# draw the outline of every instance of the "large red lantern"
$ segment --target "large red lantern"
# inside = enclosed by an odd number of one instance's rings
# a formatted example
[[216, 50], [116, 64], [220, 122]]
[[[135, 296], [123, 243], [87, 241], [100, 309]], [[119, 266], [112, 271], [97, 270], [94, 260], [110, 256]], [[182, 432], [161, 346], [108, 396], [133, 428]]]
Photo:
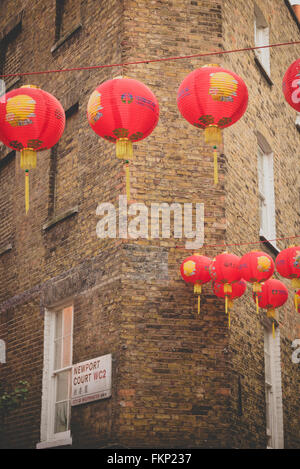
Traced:
[[[275, 309], [283, 305], [287, 301], [288, 297], [288, 290], [284, 284], [280, 281], [272, 278], [261, 284], [262, 288], [260, 292], [255, 295], [253, 293], [253, 299], [256, 295], [255, 301], [257, 297], [259, 306], [260, 307], [267, 310], [267, 316], [271, 318], [275, 319]], [[273, 333], [273, 337], [275, 334], [274, 320], [272, 323]]]
[[59, 101], [49, 93], [32, 85], [27, 85], [9, 92], [1, 99], [0, 112], [0, 140], [7, 146], [13, 149], [21, 152], [21, 168], [25, 170], [25, 205], [27, 214], [29, 207], [29, 170], [36, 167], [37, 156], [37, 152], [51, 148], [58, 142], [64, 130], [65, 124], [65, 113], [63, 108]]
[[282, 87], [285, 98], [289, 105], [293, 108], [298, 112], [300, 112], [300, 59], [298, 59], [292, 63], [285, 73], [282, 84]]
[[202, 285], [209, 282], [211, 278], [209, 271], [209, 267], [212, 261], [209, 257], [203, 256], [199, 254], [195, 254], [185, 259], [182, 263], [180, 267], [181, 275], [185, 282], [194, 284], [194, 293], [198, 295], [198, 315], [200, 312], [200, 297], [202, 290]]
[[241, 297], [245, 292], [246, 290], [247, 285], [245, 281], [241, 279], [241, 280], [231, 284], [231, 292], [228, 292], [227, 288], [225, 293], [225, 284], [214, 282], [213, 282], [212, 286], [214, 294], [218, 297], [223, 298], [225, 298], [225, 303], [227, 297], [228, 305], [228, 325], [230, 329], [230, 311], [232, 308], [234, 299]]
[[227, 315], [228, 309], [228, 298], [232, 292], [232, 284], [239, 281], [241, 279], [241, 275], [239, 269], [239, 264], [240, 258], [235, 255], [230, 253], [224, 252], [223, 254], [217, 255], [209, 267], [209, 271], [213, 281], [224, 285], [225, 301], [225, 310]]
[[248, 90], [243, 80], [236, 74], [217, 65], [207, 65], [190, 73], [182, 82], [179, 88], [177, 96], [177, 103], [179, 111], [186, 120], [194, 126], [204, 130], [205, 143], [213, 145], [214, 149], [214, 183], [218, 184], [217, 147], [222, 141], [222, 129], [230, 126], [239, 120], [246, 110], [248, 102]]
[[[275, 261], [276, 268], [279, 274], [283, 277], [291, 280], [292, 286], [295, 290], [300, 288], [300, 246], [292, 246], [288, 248], [281, 251], [278, 255]], [[296, 301], [296, 294], [295, 296], [295, 304], [296, 310], [298, 309]]]
[[257, 312], [259, 307], [257, 294], [262, 291], [262, 283], [269, 279], [273, 275], [275, 267], [273, 260], [267, 253], [259, 251], [251, 251], [243, 256], [240, 261], [239, 266], [240, 273], [242, 278], [248, 282], [253, 284], [253, 291], [256, 297], [256, 302]]
[[116, 144], [116, 155], [118, 158], [125, 159], [126, 185], [127, 198], [130, 199], [129, 168], [129, 161], [133, 156], [132, 143], [139, 141], [149, 136], [156, 126], [159, 119], [159, 104], [153, 92], [145, 85], [137, 80], [125, 77], [115, 77], [117, 78], [106, 81], [96, 88], [89, 98], [87, 109], [87, 116], [89, 124], [96, 134], [105, 139]]

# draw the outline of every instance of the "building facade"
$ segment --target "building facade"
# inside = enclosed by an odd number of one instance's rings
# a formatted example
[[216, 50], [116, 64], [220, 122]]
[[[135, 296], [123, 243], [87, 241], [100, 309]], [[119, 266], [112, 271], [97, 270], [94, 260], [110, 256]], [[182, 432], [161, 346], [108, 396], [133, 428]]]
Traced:
[[[92, 132], [86, 117], [87, 102], [94, 89], [104, 81], [123, 74], [141, 81], [155, 93], [160, 105], [160, 120], [152, 135], [134, 145], [135, 158], [131, 164], [131, 203], [141, 203], [150, 209], [152, 203], [204, 204], [204, 244], [198, 252], [212, 258], [224, 250], [220, 245], [230, 245], [229, 251], [241, 257], [261, 241], [272, 240], [259, 247], [274, 257], [291, 243], [283, 238], [299, 235], [299, 135], [296, 112], [285, 103], [281, 81], [288, 66], [298, 58], [296, 44], [213, 56], [150, 62], [157, 59], [231, 50], [300, 40], [300, 19], [287, 0], [195, 0], [134, 1], [130, 0], [0, 1], [1, 44], [0, 75], [15, 74], [5, 78], [6, 91], [31, 83], [58, 97], [66, 112], [66, 130], [55, 148], [40, 153], [30, 181], [30, 211], [24, 214], [24, 175], [20, 167], [20, 154], [2, 145], [0, 151], [0, 333], [1, 347], [0, 374], [1, 390], [9, 392], [23, 379], [29, 383], [27, 399], [2, 417], [1, 447], [8, 448], [139, 448], [300, 448], [299, 365], [292, 360], [293, 344], [300, 336], [300, 316], [294, 312], [291, 284], [283, 279], [290, 293], [288, 302], [277, 313], [275, 340], [271, 333], [271, 322], [262, 311], [257, 317], [251, 291], [235, 302], [229, 330], [222, 300], [214, 296], [210, 285], [203, 287], [200, 316], [192, 290], [180, 279], [180, 263], [195, 251], [185, 248], [185, 241], [174, 236], [139, 238], [122, 237], [98, 238], [96, 228], [101, 218], [97, 206], [109, 202], [119, 211], [120, 196], [125, 195], [124, 164], [115, 157], [115, 147]], [[233, 71], [243, 78], [249, 90], [249, 105], [242, 119], [224, 131], [219, 161], [219, 184], [213, 185], [213, 157], [211, 147], [205, 145], [202, 132], [182, 119], [175, 102], [179, 85], [190, 71], [212, 62]], [[82, 393], [92, 371], [103, 372], [96, 362], [102, 356], [111, 382], [111, 392], [102, 399], [71, 406], [72, 367], [78, 363], [83, 374]], [[32, 75], [17, 75], [24, 72], [68, 69], [103, 64], [128, 64], [112, 67]], [[129, 65], [149, 58], [149, 63]]]

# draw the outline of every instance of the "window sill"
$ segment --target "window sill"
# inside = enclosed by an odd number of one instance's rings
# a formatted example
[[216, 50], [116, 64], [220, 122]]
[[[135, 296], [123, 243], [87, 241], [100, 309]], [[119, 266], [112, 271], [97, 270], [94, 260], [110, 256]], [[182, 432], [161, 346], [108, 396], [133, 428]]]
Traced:
[[43, 230], [46, 231], [48, 230], [60, 222], [65, 220], [75, 215], [79, 212], [78, 206], [75, 206], [70, 209], [54, 217], [46, 222], [43, 226]]
[[268, 73], [263, 65], [257, 56], [255, 54], [254, 59], [255, 63], [257, 67], [258, 68], [262, 75], [265, 79], [270, 87], [273, 86], [273, 82], [270, 77]]
[[68, 40], [78, 31], [82, 28], [82, 24], [80, 23], [78, 23], [71, 31], [66, 34], [54, 44], [51, 48], [51, 53], [53, 53], [56, 51]]
[[6, 79], [7, 81], [11, 78], [13, 79], [9, 82], [9, 84], [6, 88], [6, 93], [13, 89], [14, 87], [15, 86], [20, 83], [21, 79], [21, 76], [18, 76], [14, 77], [7, 77]]
[[12, 250], [12, 245], [13, 244], [9, 243], [8, 244], [4, 246], [4, 247], [0, 249], [0, 256], [4, 254], [5, 253], [10, 252], [8, 251]]
[[276, 243], [276, 242], [269, 241], [265, 236], [261, 235], [259, 237], [261, 241], [263, 241], [262, 245], [263, 244], [265, 246], [276, 256], [280, 253], [280, 250], [277, 248]]
[[43, 442], [38, 443], [37, 442], [36, 449], [43, 449], [52, 448], [60, 446], [71, 446], [72, 444], [72, 438], [71, 436], [60, 439], [43, 441]]

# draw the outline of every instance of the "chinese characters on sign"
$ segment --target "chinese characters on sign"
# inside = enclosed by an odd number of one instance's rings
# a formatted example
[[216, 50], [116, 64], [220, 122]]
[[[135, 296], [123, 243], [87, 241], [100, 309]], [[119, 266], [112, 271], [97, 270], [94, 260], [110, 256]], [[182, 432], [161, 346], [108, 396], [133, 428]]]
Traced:
[[72, 366], [72, 388], [71, 405], [74, 406], [90, 402], [101, 399], [107, 398], [111, 396], [111, 379], [112, 355], [109, 354], [76, 364]]

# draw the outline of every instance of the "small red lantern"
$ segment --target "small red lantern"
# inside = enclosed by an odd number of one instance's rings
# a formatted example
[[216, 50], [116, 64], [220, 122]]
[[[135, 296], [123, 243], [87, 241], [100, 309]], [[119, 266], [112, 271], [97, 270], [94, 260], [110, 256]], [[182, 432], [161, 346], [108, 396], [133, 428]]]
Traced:
[[211, 278], [209, 271], [209, 267], [212, 261], [209, 257], [203, 256], [199, 254], [195, 254], [185, 259], [182, 263], [180, 269], [182, 278], [188, 283], [192, 283], [194, 286], [194, 293], [198, 295], [198, 315], [200, 312], [200, 297], [202, 290], [202, 285], [209, 282]]
[[273, 275], [275, 267], [273, 260], [269, 255], [264, 252], [258, 251], [251, 251], [243, 256], [240, 261], [239, 266], [240, 273], [242, 278], [248, 282], [253, 284], [253, 291], [256, 295], [256, 300], [257, 314], [258, 312], [258, 300], [257, 293], [261, 292], [262, 288], [261, 283], [266, 281]]
[[239, 264], [240, 258], [236, 255], [225, 252], [216, 257], [210, 265], [209, 270], [211, 277], [214, 282], [224, 284], [225, 302], [225, 311], [227, 315], [228, 309], [228, 299], [232, 291], [232, 284], [239, 281], [241, 279], [241, 275], [239, 269]]
[[57, 143], [63, 133], [65, 125], [65, 112], [59, 101], [52, 95], [32, 85], [27, 85], [9, 92], [1, 99], [0, 114], [0, 140], [7, 146], [13, 149], [21, 152], [21, 168], [25, 170], [25, 205], [27, 214], [29, 207], [29, 170], [36, 167], [37, 152], [51, 148]]
[[300, 112], [300, 59], [298, 59], [293, 63], [292, 63], [285, 73], [282, 84], [283, 93], [288, 104], [298, 112]]
[[226, 292], [225, 294], [225, 284], [223, 284], [215, 282], [212, 284], [213, 291], [216, 296], [221, 298], [225, 298], [225, 302], [227, 297], [228, 297], [228, 325], [230, 329], [230, 311], [232, 308], [234, 299], [241, 297], [244, 293], [245, 293], [247, 285], [245, 281], [241, 279], [231, 285], [231, 292]]
[[127, 198], [130, 199], [129, 169], [128, 160], [133, 158], [133, 154], [132, 143], [139, 141], [149, 136], [156, 126], [159, 119], [159, 105], [155, 96], [149, 88], [139, 81], [125, 77], [117, 77], [101, 84], [91, 95], [88, 102], [87, 111], [88, 122], [95, 133], [105, 139], [116, 144], [116, 157], [126, 160], [125, 168], [126, 174], [126, 184]]
[[248, 90], [243, 80], [233, 72], [227, 70], [214, 64], [211, 64], [195, 70], [188, 75], [182, 82], [179, 88], [177, 96], [177, 103], [179, 111], [188, 122], [194, 126], [204, 130], [205, 143], [213, 145], [214, 149], [214, 183], [218, 184], [217, 147], [222, 141], [222, 134], [221, 130], [237, 122], [242, 116], [246, 110], [248, 102]]
[[[300, 288], [300, 246], [292, 246], [288, 248], [281, 251], [278, 255], [275, 261], [276, 268], [279, 274], [283, 277], [291, 280], [292, 286], [295, 290]], [[295, 296], [295, 307], [297, 311], [296, 295]]]
[[[271, 318], [275, 319], [275, 309], [283, 305], [287, 301], [288, 297], [288, 290], [284, 284], [280, 281], [272, 278], [261, 284], [262, 288], [256, 295], [252, 294], [254, 299], [255, 295], [258, 300], [259, 307], [267, 310], [267, 316]], [[275, 335], [274, 322], [272, 323], [273, 333], [273, 338]]]

